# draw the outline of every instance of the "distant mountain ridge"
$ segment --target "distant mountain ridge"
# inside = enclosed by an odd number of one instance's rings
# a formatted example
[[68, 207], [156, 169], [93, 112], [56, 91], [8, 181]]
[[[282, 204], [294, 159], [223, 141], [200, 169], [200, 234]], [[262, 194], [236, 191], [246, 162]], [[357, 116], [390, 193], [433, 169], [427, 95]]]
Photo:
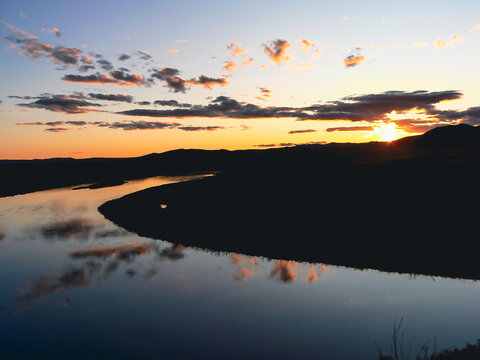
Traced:
[[161, 175], [178, 175], [190, 173], [243, 170], [248, 171], [283, 166], [306, 167], [318, 161], [332, 163], [381, 163], [432, 155], [432, 151], [456, 155], [462, 153], [468, 156], [480, 143], [480, 129], [469, 125], [438, 127], [422, 135], [409, 137], [390, 142], [350, 143], [334, 143], [322, 145], [301, 145], [281, 148], [242, 150], [215, 150], [181, 149], [173, 150], [162, 153], [154, 153], [134, 158], [96, 158], [84, 159], [62, 158], [27, 160], [0, 160], [0, 197], [59, 187], [80, 185], [90, 183], [109, 183], [138, 178]]

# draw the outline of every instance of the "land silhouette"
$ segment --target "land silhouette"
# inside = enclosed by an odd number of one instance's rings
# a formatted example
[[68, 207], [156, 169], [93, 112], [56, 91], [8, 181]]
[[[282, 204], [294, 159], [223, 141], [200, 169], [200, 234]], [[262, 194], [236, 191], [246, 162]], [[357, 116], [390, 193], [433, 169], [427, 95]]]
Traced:
[[357, 144], [308, 145], [273, 149], [228, 151], [178, 150], [136, 158], [118, 159], [58, 159], [27, 161], [2, 161], [1, 197], [55, 187], [94, 183], [98, 187], [118, 184], [125, 180], [158, 175], [175, 175], [210, 172], [217, 175], [197, 180], [146, 189], [103, 204], [99, 209], [104, 216], [124, 228], [140, 235], [218, 251], [231, 251], [257, 256], [334, 264], [399, 272], [480, 279], [479, 220], [479, 171], [480, 129], [469, 125], [437, 127], [421, 136], [413, 136], [390, 142], [376, 142]]

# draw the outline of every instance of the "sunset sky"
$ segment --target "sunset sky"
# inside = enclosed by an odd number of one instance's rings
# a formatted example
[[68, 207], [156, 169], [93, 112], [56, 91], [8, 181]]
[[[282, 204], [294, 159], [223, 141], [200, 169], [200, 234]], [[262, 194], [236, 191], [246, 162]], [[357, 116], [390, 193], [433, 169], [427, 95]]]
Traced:
[[480, 124], [480, 5], [479, 1], [277, 1], [124, 1], [43, 1], [5, 0], [0, 3], [0, 159], [19, 159], [62, 157], [128, 157], [180, 148], [227, 149], [248, 149], [311, 143], [384, 141], [423, 132], [440, 125], [464, 123]]

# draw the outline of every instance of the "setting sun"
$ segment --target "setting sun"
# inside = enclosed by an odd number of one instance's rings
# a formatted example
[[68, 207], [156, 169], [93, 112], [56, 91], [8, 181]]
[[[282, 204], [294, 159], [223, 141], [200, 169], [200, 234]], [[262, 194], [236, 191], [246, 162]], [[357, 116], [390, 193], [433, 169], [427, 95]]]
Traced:
[[372, 132], [371, 135], [379, 139], [377, 140], [389, 142], [394, 140], [398, 138], [398, 130], [395, 123], [382, 123], [374, 127]]

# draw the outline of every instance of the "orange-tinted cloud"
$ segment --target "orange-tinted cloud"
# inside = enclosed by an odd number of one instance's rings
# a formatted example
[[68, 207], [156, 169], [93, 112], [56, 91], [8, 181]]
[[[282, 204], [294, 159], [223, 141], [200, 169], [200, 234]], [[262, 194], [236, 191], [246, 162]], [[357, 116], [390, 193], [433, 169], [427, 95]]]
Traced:
[[304, 129], [302, 130], [293, 130], [288, 132], [288, 134], [295, 134], [310, 133], [317, 132], [317, 130], [311, 129]]
[[340, 131], [372, 131], [374, 127], [370, 126], [353, 126], [351, 127], [337, 127], [327, 128], [326, 130], [327, 132]]
[[179, 52], [179, 50], [177, 49], [169, 49], [167, 52], [171, 54], [174, 54]]
[[436, 48], [442, 48], [453, 47], [455, 42], [463, 42], [465, 37], [455, 34], [451, 37], [450, 41], [447, 41], [443, 39], [436, 39], [434, 40], [434, 44]]
[[368, 60], [368, 58], [364, 56], [358, 55], [348, 55], [343, 61], [343, 65], [346, 67], [354, 67], [363, 62], [367, 60]]
[[192, 79], [187, 82], [190, 85], [197, 85], [201, 86], [205, 88], [212, 88], [212, 87], [217, 85], [224, 86], [228, 84], [229, 84], [226, 77], [216, 78], [209, 77], [205, 75], [201, 75], [198, 79]]
[[469, 32], [480, 31], [480, 23], [479, 23], [475, 25], [469, 30]]
[[46, 29], [42, 28], [42, 30], [43, 32], [52, 33], [56, 35], [57, 37], [61, 36], [61, 33], [59, 29], [55, 27], [55, 28], [50, 29]]
[[302, 45], [301, 47], [301, 51], [305, 54], [309, 54], [312, 48], [314, 47], [315, 43], [304, 38], [303, 37], [300, 41], [296, 41]]
[[287, 52], [291, 45], [287, 40], [277, 39], [270, 42], [264, 45], [264, 51], [272, 62], [278, 65], [283, 65], [281, 64], [287, 63], [291, 61], [291, 56], [288, 55]]
[[233, 60], [231, 61], [226, 61], [224, 67], [223, 65], [222, 70], [225, 70], [230, 72], [234, 72], [239, 66], [237, 62], [238, 61]]
[[248, 53], [248, 50], [243, 48], [240, 48], [241, 45], [242, 47], [242, 43], [236, 41], [232, 41], [227, 45], [227, 49], [230, 50], [231, 54], [237, 56], [243, 56]]
[[241, 66], [249, 66], [253, 65], [254, 59], [252, 57], [245, 59], [241, 64]]
[[422, 42], [420, 43], [416, 43], [412, 44], [412, 47], [417, 48], [422, 48], [428, 46], [428, 43], [426, 42]]

